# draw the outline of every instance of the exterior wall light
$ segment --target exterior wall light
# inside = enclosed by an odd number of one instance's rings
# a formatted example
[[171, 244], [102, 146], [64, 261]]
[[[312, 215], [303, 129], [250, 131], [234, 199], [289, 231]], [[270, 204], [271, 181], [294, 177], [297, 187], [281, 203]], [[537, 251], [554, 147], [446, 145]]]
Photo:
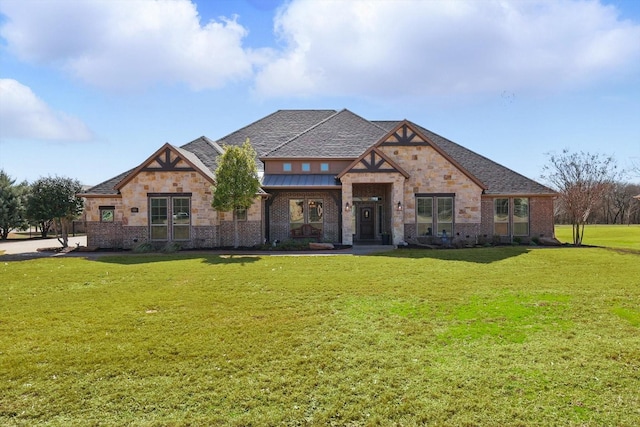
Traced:
[[402, 211], [403, 209], [401, 202], [399, 201], [397, 204], [397, 211]]
[[351, 210], [351, 206], [350, 206], [349, 202], [346, 202], [345, 209], [346, 212], [349, 212]]

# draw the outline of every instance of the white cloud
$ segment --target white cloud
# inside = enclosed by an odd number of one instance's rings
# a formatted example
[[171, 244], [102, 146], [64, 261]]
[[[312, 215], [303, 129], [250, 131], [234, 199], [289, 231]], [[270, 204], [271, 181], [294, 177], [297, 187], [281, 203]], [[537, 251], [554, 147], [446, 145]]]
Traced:
[[0, 30], [9, 51], [24, 61], [60, 67], [85, 82], [103, 88], [136, 89], [162, 84], [184, 84], [195, 90], [222, 88], [235, 82], [252, 83], [256, 93], [264, 97], [329, 95], [384, 96], [452, 96], [513, 91], [549, 91], [581, 86], [604, 79], [640, 71], [640, 24], [621, 20], [613, 6], [606, 6], [595, 0], [428, 0], [293, 0], [283, 3], [275, 18], [275, 29], [283, 44], [280, 51], [247, 47], [243, 44], [249, 31], [232, 17], [201, 23], [195, 4], [188, 0], [77, 1], [73, 0], [41, 1], [36, 8], [28, 2], [0, 1], [0, 9], [7, 18]]
[[85, 141], [91, 139], [92, 135], [88, 128], [77, 118], [58, 111], [53, 110], [42, 100], [36, 96], [30, 88], [12, 79], [0, 79], [0, 139], [33, 139], [71, 141]]
[[264, 67], [257, 77], [255, 90], [265, 96], [329, 94], [336, 95], [442, 95], [471, 94], [511, 90], [538, 91], [580, 86], [611, 75], [638, 70], [640, 62], [640, 24], [618, 20], [616, 9], [593, 1], [543, 0], [491, 1], [414, 1], [408, 0], [334, 1], [294, 0], [276, 17], [276, 28], [286, 46], [280, 57]]
[[39, 2], [37, 8], [24, 2], [2, 2], [2, 12], [9, 18], [0, 30], [0, 35], [6, 39], [9, 50], [21, 59], [32, 62], [59, 65], [84, 81], [103, 88], [134, 88], [147, 87], [159, 83], [185, 83], [193, 89], [219, 88], [231, 81], [252, 77], [252, 63], [261, 61], [261, 52], [242, 48], [242, 40], [248, 32], [233, 19], [223, 19], [201, 26], [195, 5], [186, 0], [168, 0], [148, 1], [142, 0], [114, 1], [97, 0], [93, 1], [60, 0]]

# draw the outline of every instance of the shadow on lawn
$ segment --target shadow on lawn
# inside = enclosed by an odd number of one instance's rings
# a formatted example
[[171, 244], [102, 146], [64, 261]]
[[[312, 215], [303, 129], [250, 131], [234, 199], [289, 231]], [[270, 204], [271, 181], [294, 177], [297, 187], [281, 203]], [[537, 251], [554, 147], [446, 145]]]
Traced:
[[381, 256], [401, 258], [409, 258], [418, 259], [427, 258], [445, 261], [457, 261], [475, 263], [487, 264], [519, 256], [527, 253], [532, 249], [522, 246], [507, 246], [503, 247], [481, 248], [455, 249], [401, 249], [391, 252], [369, 255], [372, 256]]
[[255, 262], [260, 260], [260, 256], [244, 254], [217, 255], [203, 254], [128, 254], [126, 255], [106, 255], [94, 258], [92, 260], [105, 263], [125, 265], [135, 265], [148, 264], [160, 262], [165, 262], [191, 260], [200, 260], [204, 263], [215, 265], [246, 264]]

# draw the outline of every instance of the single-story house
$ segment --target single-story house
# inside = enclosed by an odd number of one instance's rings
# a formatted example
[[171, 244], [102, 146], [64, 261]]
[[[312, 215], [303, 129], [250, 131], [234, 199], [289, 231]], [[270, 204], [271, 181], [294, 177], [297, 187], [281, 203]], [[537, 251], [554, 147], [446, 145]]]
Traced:
[[410, 121], [371, 121], [346, 110], [279, 110], [215, 141], [203, 136], [182, 146], [166, 143], [137, 166], [81, 193], [85, 203], [84, 217], [89, 247], [130, 249], [145, 241], [157, 245], [177, 243], [184, 248], [208, 248], [230, 246], [234, 243], [233, 212], [216, 212], [211, 206], [213, 184], [216, 178], [216, 160], [226, 145], [240, 145], [248, 138], [258, 156], [257, 161], [262, 187], [251, 208], [237, 213], [240, 220], [240, 245], [245, 246], [302, 238], [348, 245], [360, 242], [401, 244], [437, 241], [471, 243], [496, 239], [506, 242], [516, 239], [525, 242], [538, 237], [554, 237], [553, 209], [554, 191]]

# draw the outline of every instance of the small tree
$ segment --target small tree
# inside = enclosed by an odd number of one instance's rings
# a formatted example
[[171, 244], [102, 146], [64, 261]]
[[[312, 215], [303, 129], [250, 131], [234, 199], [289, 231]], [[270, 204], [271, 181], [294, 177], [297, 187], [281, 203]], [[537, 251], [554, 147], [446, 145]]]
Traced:
[[44, 238], [51, 224], [59, 241], [64, 248], [68, 247], [68, 235], [72, 221], [81, 213], [83, 206], [82, 200], [76, 196], [82, 189], [80, 182], [68, 177], [52, 177], [40, 178], [32, 184], [27, 204], [28, 217], [41, 226]]
[[15, 185], [15, 180], [10, 178], [3, 170], [0, 170], [0, 239], [6, 240], [11, 229], [24, 229], [27, 227], [26, 214], [24, 199], [24, 195], [26, 184]]
[[260, 186], [256, 164], [256, 154], [248, 138], [241, 146], [225, 146], [223, 154], [217, 158], [216, 182], [212, 188], [213, 194], [212, 207], [218, 211], [232, 211], [234, 224], [234, 248], [239, 247], [239, 238], [237, 209], [248, 209], [253, 203]]
[[560, 155], [548, 154], [550, 164], [543, 167], [543, 177], [559, 192], [560, 201], [567, 217], [573, 228], [573, 243], [581, 246], [585, 227], [591, 213], [616, 180], [617, 166], [613, 158], [584, 152], [572, 153], [565, 148]]

